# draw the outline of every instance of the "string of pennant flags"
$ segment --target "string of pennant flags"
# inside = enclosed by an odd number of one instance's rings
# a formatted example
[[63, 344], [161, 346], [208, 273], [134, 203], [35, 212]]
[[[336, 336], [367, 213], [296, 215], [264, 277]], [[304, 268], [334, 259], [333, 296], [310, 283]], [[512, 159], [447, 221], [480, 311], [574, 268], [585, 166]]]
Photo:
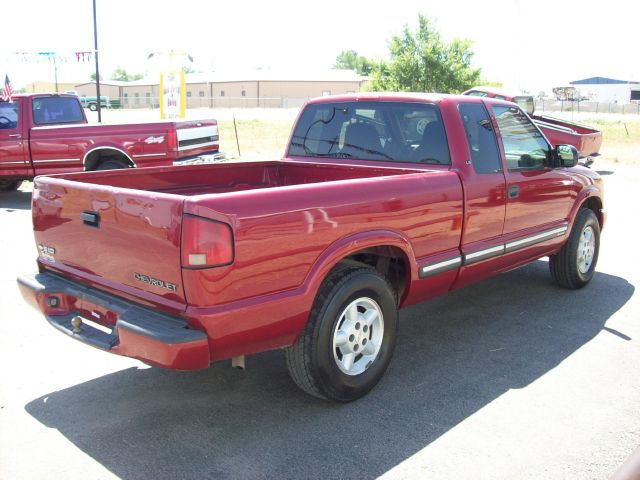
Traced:
[[75, 62], [79, 63], [90, 62], [94, 59], [95, 51], [58, 52], [51, 52], [46, 51], [42, 52], [9, 52], [17, 62], [24, 63], [42, 63], [47, 62], [66, 63]]

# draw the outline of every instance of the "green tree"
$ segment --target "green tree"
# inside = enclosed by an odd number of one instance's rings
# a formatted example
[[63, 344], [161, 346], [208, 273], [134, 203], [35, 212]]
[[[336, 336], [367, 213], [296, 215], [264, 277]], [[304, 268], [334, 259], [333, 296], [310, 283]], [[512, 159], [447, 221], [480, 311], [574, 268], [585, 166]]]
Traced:
[[[90, 74], [90, 80], [95, 82], [96, 80], [96, 76], [95, 72], [94, 72]], [[103, 77], [104, 76], [100, 75], [100, 81], [103, 81]]]
[[112, 73], [110, 77], [111, 80], [125, 81], [129, 81], [138, 80], [144, 77], [140, 74], [130, 74], [123, 68], [117, 67]]
[[470, 40], [454, 38], [450, 43], [444, 41], [432, 22], [426, 16], [420, 15], [418, 29], [413, 33], [406, 24], [401, 35], [392, 37], [389, 45], [390, 61], [377, 63], [372, 70], [373, 81], [370, 88], [379, 91], [383, 90], [427, 92], [459, 93], [479, 83], [481, 69], [474, 69], [471, 65], [473, 54]]
[[366, 57], [358, 55], [355, 50], [344, 50], [336, 58], [336, 62], [333, 68], [336, 69], [347, 69], [356, 71], [358, 74], [366, 76], [370, 74], [374, 66], [374, 62]]

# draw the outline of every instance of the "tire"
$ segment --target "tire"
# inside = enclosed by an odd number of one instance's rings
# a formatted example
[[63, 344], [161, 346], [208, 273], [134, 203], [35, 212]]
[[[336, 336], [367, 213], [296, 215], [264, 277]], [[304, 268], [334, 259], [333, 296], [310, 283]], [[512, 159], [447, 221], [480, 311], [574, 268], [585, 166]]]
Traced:
[[554, 280], [562, 287], [572, 289], [582, 288], [590, 282], [594, 274], [599, 253], [600, 239], [600, 227], [597, 217], [591, 209], [581, 209], [577, 216], [569, 238], [558, 254], [549, 257], [550, 272]]
[[88, 107], [90, 111], [97, 111], [97, 104], [92, 104], [94, 103], [90, 104], [89, 105]]
[[17, 190], [22, 183], [22, 180], [18, 180], [0, 179], [0, 191], [5, 191], [3, 192]]
[[100, 163], [94, 170], [105, 170], [122, 169], [129, 168], [128, 164], [127, 164], [121, 160], [111, 160], [107, 160]]
[[316, 297], [305, 328], [295, 344], [286, 349], [287, 367], [294, 382], [304, 391], [319, 398], [339, 402], [349, 402], [357, 399], [369, 392], [380, 380], [389, 364], [395, 347], [398, 325], [398, 310], [394, 291], [386, 279], [373, 268], [349, 264], [337, 268], [325, 279]]

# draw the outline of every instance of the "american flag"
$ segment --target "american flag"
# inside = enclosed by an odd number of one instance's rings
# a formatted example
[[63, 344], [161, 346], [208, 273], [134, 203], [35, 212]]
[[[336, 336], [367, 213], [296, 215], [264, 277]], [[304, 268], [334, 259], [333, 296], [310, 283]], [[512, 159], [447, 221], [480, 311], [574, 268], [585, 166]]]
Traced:
[[6, 76], [5, 74], [5, 80], [4, 87], [2, 91], [2, 100], [6, 102], [11, 102], [14, 91], [10, 81], [7, 74]]

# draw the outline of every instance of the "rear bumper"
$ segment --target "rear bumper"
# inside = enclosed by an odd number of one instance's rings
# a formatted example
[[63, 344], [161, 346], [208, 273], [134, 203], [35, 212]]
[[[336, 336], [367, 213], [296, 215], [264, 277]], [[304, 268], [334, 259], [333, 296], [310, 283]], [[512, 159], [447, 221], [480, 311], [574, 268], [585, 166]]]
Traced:
[[[71, 281], [52, 273], [47, 272], [17, 277], [17, 281], [23, 297], [31, 305], [43, 313], [48, 322], [57, 329], [79, 341], [109, 352], [138, 359], [162, 367], [179, 370], [194, 370], [208, 367], [210, 362], [209, 342], [205, 332], [189, 328], [186, 321], [182, 318], [157, 312], [96, 289]], [[79, 327], [77, 318], [72, 326], [72, 320], [77, 317], [82, 318], [82, 312], [96, 310], [96, 317], [115, 318], [115, 323], [99, 329], [98, 321], [93, 326], [84, 320]]]
[[223, 152], [217, 152], [204, 153], [193, 157], [184, 158], [173, 162], [174, 166], [196, 165], [200, 164], [217, 163], [226, 161], [226, 154]]

